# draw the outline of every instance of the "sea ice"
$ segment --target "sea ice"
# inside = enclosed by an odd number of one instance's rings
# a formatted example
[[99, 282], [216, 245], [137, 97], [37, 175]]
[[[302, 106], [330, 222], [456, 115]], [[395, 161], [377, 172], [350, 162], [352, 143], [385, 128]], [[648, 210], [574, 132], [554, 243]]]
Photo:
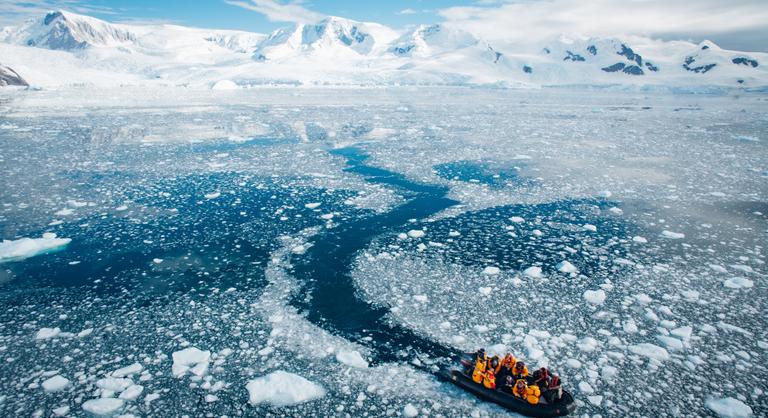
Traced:
[[65, 378], [60, 375], [56, 375], [42, 382], [43, 389], [47, 392], [57, 392], [62, 390], [69, 386], [70, 382], [69, 380]]
[[251, 405], [257, 405], [262, 403], [266, 403], [277, 407], [298, 404], [313, 400], [325, 396], [325, 389], [321, 386], [306, 379], [299, 375], [279, 370], [262, 377], [251, 380], [246, 387], [249, 393], [249, 401]]
[[368, 363], [362, 356], [358, 351], [352, 350], [340, 350], [336, 355], [337, 361], [355, 368], [368, 368]]
[[61, 333], [61, 329], [57, 327], [55, 328], [42, 328], [36, 333], [35, 338], [37, 340], [42, 340], [54, 338], [58, 337]]
[[202, 351], [194, 347], [190, 347], [173, 353], [172, 356], [173, 360], [172, 371], [173, 376], [178, 378], [183, 376], [188, 372], [198, 376], [204, 375], [207, 371], [210, 360], [211, 351]]
[[565, 273], [574, 273], [578, 271], [578, 270], [573, 264], [566, 260], [564, 260], [557, 264], [556, 267], [560, 272]]
[[139, 363], [134, 363], [130, 365], [116, 370], [112, 374], [113, 377], [120, 378], [132, 375], [140, 372], [143, 370], [143, 366]]
[[21, 260], [63, 248], [72, 241], [68, 238], [57, 238], [55, 234], [51, 233], [45, 233], [42, 238], [23, 238], [16, 240], [3, 240], [0, 244], [0, 263]]
[[409, 230], [407, 233], [408, 236], [412, 238], [420, 238], [424, 236], [425, 234], [426, 233], [422, 230]]
[[542, 277], [542, 271], [541, 267], [536, 266], [533, 266], [526, 268], [523, 272], [524, 275], [532, 278], [538, 278]]
[[124, 402], [122, 399], [112, 398], [100, 398], [98, 399], [92, 399], [85, 402], [82, 405], [83, 410], [91, 414], [99, 416], [108, 416], [114, 414], [123, 408]]
[[663, 361], [668, 360], [670, 356], [666, 349], [650, 343], [641, 343], [629, 347], [630, 351], [638, 355], [644, 356], [654, 360]]
[[730, 397], [724, 398], [709, 398], [706, 402], [706, 406], [722, 418], [747, 418], [752, 416], [753, 412], [751, 408], [740, 400]]
[[492, 266], [488, 266], [483, 269], [482, 274], [489, 275], [496, 275], [500, 273], [500, 269], [498, 267]]
[[754, 284], [752, 280], [740, 277], [736, 277], [728, 279], [723, 282], [723, 286], [733, 289], [747, 289], [752, 288]]
[[601, 289], [596, 290], [588, 290], [583, 293], [584, 299], [589, 303], [595, 305], [601, 305], [605, 301], [606, 297], [605, 291]]
[[685, 238], [685, 234], [681, 233], [679, 233], [667, 230], [663, 230], [661, 234], [662, 237], [670, 239], [681, 239]]
[[403, 409], [403, 416], [411, 418], [417, 416], [419, 412], [418, 413], [418, 409], [412, 404], [408, 402]]

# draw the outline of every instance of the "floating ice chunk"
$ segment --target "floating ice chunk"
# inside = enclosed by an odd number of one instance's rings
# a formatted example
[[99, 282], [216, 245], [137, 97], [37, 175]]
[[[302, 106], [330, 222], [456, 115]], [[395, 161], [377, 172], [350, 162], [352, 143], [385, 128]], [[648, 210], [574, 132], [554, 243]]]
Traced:
[[124, 377], [139, 373], [143, 370], [143, 366], [137, 362], [125, 367], [115, 370], [112, 374], [113, 377], [121, 378]]
[[638, 332], [638, 328], [636, 322], [631, 317], [630, 319], [624, 322], [623, 325], [623, 330], [627, 333], [633, 334]]
[[355, 368], [367, 368], [369, 364], [362, 356], [358, 351], [352, 350], [340, 350], [336, 355], [337, 361]]
[[21, 260], [61, 249], [72, 241], [68, 238], [57, 238], [55, 234], [51, 233], [46, 233], [40, 238], [23, 238], [16, 240], [3, 240], [0, 244], [0, 263]]
[[45, 391], [50, 393], [51, 392], [57, 392], [65, 389], [70, 385], [70, 381], [58, 374], [42, 382], [42, 386]]
[[140, 396], [144, 389], [144, 387], [140, 385], [132, 385], [127, 388], [119, 395], [119, 399], [128, 400], [135, 400]]
[[214, 192], [213, 192], [205, 194], [204, 197], [209, 200], [218, 198], [222, 194], [218, 191]]
[[623, 210], [617, 207], [612, 207], [608, 210], [613, 214], [617, 215], [621, 215], [623, 214]]
[[449, 236], [452, 237], [457, 237], [461, 235], [461, 233], [453, 230], [449, 232]]
[[641, 236], [634, 236], [632, 239], [633, 242], [643, 244], [648, 242], [647, 239]]
[[670, 356], [666, 349], [662, 347], [649, 343], [641, 343], [629, 347], [629, 350], [635, 354], [647, 357], [656, 360], [660, 361], [664, 361], [668, 360]]
[[81, 331], [77, 334], [76, 333], [77, 337], [82, 338], [87, 336], [91, 334], [94, 330], [93, 328], [88, 328]]
[[618, 374], [618, 369], [616, 368], [617, 367], [605, 365], [601, 370], [601, 374], [602, 378], [608, 381], [610, 381], [614, 379]]
[[727, 273], [727, 269], [724, 267], [720, 265], [713, 264], [709, 264], [709, 267], [713, 270], [719, 273]]
[[648, 295], [644, 293], [640, 293], [640, 294], [635, 295], [635, 299], [639, 304], [643, 305], [647, 305], [652, 302], [652, 298]]
[[661, 234], [662, 237], [670, 239], [681, 239], [685, 238], [685, 234], [681, 233], [679, 233], [667, 230], [663, 230]]
[[521, 217], [517, 216], [512, 216], [514, 217], [510, 217], [509, 220], [514, 223], [524, 223], [525, 221], [525, 219]]
[[747, 418], [752, 416], [753, 412], [751, 408], [740, 400], [729, 397], [724, 398], [709, 398], [706, 402], [706, 406], [722, 418]]
[[595, 406], [600, 406], [602, 402], [603, 398], [603, 396], [598, 395], [594, 395], [592, 396], [588, 396], [587, 398], [589, 402]]
[[35, 340], [42, 340], [54, 338], [58, 337], [61, 333], [61, 329], [57, 327], [55, 328], [42, 328], [37, 332], [35, 336]]
[[429, 296], [421, 294], [423, 295], [414, 295], [413, 298], [415, 300], [418, 302], [423, 303], [427, 303], [428, 301], [428, 297]]
[[579, 381], [578, 387], [581, 392], [586, 394], [590, 394], [594, 393], [594, 389], [592, 387], [589, 383], [585, 381], [581, 381], [580, 383]]
[[574, 273], [578, 271], [578, 269], [572, 264], [566, 260], [564, 260], [557, 264], [556, 268], [561, 272], [564, 273]]
[[723, 282], [723, 286], [733, 289], [747, 289], [752, 288], [754, 284], [752, 280], [740, 277], [736, 277], [728, 279]]
[[202, 351], [194, 347], [190, 347], [183, 350], [177, 351], [172, 354], [173, 361], [172, 370], [173, 376], [177, 378], [184, 376], [188, 372], [198, 376], [204, 375], [207, 371], [210, 360], [210, 351]]
[[424, 236], [425, 234], [426, 233], [422, 230], [411, 230], [407, 232], [407, 235], [412, 238], [420, 238]]
[[153, 261], [153, 263], [157, 264], [161, 264], [164, 260], [160, 258], [155, 258], [151, 261]]
[[523, 272], [524, 275], [533, 278], [538, 278], [542, 277], [542, 271], [541, 267], [536, 266], [532, 266], [525, 269]]
[[325, 391], [323, 387], [306, 379], [301, 376], [283, 371], [276, 371], [264, 376], [250, 381], [246, 387], [249, 393], [249, 401], [251, 405], [256, 405], [266, 403], [278, 407], [298, 404], [313, 400], [325, 396]]
[[99, 416], [108, 416], [116, 413], [123, 408], [125, 402], [121, 399], [111, 398], [100, 398], [98, 399], [92, 399], [85, 402], [82, 405], [83, 410], [91, 414]]
[[489, 296], [492, 292], [492, 288], [490, 287], [480, 287], [478, 292], [485, 296]]
[[411, 418], [416, 417], [419, 413], [418, 409], [413, 405], [413, 404], [409, 403], [404, 406], [403, 411], [403, 416]]
[[692, 327], [688, 326], [684, 326], [672, 330], [671, 329], [670, 334], [682, 340], [686, 340], [690, 339], [693, 330]]
[[313, 203], [308, 203], [303, 206], [308, 209], [315, 209], [322, 205], [321, 204], [320, 202], [311, 202]]
[[583, 293], [584, 299], [589, 303], [595, 305], [602, 305], [606, 298], [605, 290], [599, 289], [597, 290], [588, 290]]
[[577, 359], [573, 358], [569, 358], [566, 362], [566, 366], [578, 370], [582, 368], [582, 362]]
[[679, 351], [684, 348], [683, 343], [679, 339], [672, 337], [664, 335], [658, 335], [657, 338], [667, 349], [674, 351]]
[[121, 392], [125, 390], [133, 384], [132, 380], [127, 378], [121, 378], [107, 377], [101, 379], [96, 382], [96, 386], [101, 389], [113, 392]]
[[591, 337], [583, 337], [577, 344], [579, 349], [584, 352], [591, 352], [598, 348], [599, 342], [595, 339]]
[[59, 407], [52, 410], [53, 414], [56, 416], [64, 416], [68, 415], [70, 411], [70, 407], [66, 405]]
[[731, 264], [730, 267], [737, 270], [747, 273], [754, 273], [754, 269], [750, 266], [742, 264]]
[[115, 211], [124, 211], [128, 209], [128, 206], [126, 205], [122, 205], [115, 208]]
[[587, 231], [595, 232], [597, 231], [597, 227], [595, 225], [589, 224], [584, 224], [583, 227], [583, 229]]
[[483, 269], [482, 274], [489, 275], [496, 275], [500, 273], [500, 269], [498, 267], [492, 266], [488, 266]]
[[68, 216], [74, 214], [74, 210], [70, 208], [64, 208], [54, 213], [55, 215], [60, 216]]

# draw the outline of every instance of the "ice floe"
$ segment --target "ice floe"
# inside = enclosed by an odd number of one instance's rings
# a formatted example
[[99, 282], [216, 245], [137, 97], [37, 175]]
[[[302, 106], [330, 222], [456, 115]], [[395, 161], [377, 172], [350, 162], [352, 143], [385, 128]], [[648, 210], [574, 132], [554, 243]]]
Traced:
[[265, 403], [278, 407], [298, 404], [310, 401], [325, 396], [325, 389], [321, 386], [299, 375], [279, 370], [265, 376], [254, 379], [249, 382], [246, 387], [249, 394], [249, 404], [254, 405]]
[[38, 255], [62, 249], [70, 243], [72, 239], [66, 238], [57, 238], [55, 233], [46, 233], [40, 238], [23, 238], [15, 240], [3, 240], [0, 244], [0, 263], [14, 261], [18, 261]]

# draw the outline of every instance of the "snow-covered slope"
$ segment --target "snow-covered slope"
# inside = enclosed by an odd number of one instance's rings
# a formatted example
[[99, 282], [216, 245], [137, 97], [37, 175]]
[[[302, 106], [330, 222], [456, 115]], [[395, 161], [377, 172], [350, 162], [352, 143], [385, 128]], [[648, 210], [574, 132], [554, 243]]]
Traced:
[[5, 86], [28, 86], [28, 83], [17, 73], [12, 69], [1, 64], [0, 65], [0, 87]]
[[237, 31], [200, 29], [171, 25], [133, 25], [113, 24], [91, 17], [58, 11], [0, 31], [0, 56], [5, 64], [18, 71], [34, 86], [51, 87], [76, 84], [102, 86], [159, 84], [199, 87], [272, 84], [347, 85], [490, 85], [528, 87], [559, 85], [607, 85], [693, 89], [710, 88], [764, 88], [768, 86], [767, 54], [723, 50], [710, 41], [697, 44], [681, 41], [665, 42], [639, 37], [609, 38], [561, 37], [539, 44], [504, 42], [489, 43], [459, 28], [443, 25], [419, 26], [401, 33], [380, 24], [359, 22], [331, 16], [313, 24], [301, 24], [278, 30], [269, 35]]

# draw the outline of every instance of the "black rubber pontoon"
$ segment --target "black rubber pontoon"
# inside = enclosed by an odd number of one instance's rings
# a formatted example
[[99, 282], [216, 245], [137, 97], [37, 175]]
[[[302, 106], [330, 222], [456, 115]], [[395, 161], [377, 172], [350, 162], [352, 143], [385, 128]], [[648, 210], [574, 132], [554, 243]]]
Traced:
[[539, 403], [538, 405], [534, 405], [498, 390], [490, 390], [476, 383], [468, 376], [461, 371], [457, 370], [446, 370], [443, 377], [451, 382], [481, 399], [495, 403], [510, 410], [526, 416], [542, 418], [565, 416], [574, 411], [576, 407], [573, 396], [568, 392], [564, 390], [562, 399], [555, 404]]

